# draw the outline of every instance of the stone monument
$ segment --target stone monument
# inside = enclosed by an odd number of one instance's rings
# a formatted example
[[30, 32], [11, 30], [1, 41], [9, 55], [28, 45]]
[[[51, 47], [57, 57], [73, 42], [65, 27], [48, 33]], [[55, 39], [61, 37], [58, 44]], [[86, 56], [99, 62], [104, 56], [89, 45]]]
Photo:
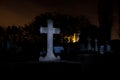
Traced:
[[40, 56], [39, 59], [39, 61], [56, 61], [60, 60], [60, 56], [58, 56], [56, 57], [53, 52], [53, 35], [56, 34], [60, 34], [60, 29], [56, 28], [53, 28], [53, 21], [52, 20], [48, 20], [47, 23], [48, 24], [48, 28], [46, 27], [41, 27], [40, 29], [40, 33], [44, 33], [47, 34], [47, 53], [45, 57]]
[[88, 50], [92, 50], [91, 42], [91, 38], [89, 36], [88, 38]]
[[98, 52], [98, 39], [95, 39], [95, 51]]

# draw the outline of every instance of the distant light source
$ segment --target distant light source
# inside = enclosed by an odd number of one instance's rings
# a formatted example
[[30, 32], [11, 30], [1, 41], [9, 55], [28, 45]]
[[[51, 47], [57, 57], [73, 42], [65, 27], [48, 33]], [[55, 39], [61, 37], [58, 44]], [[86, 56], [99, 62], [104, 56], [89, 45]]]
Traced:
[[76, 35], [76, 33], [74, 33], [73, 38], [73, 43], [77, 42], [77, 38], [78, 38]]
[[64, 37], [65, 41], [66, 39], [68, 44], [69, 43], [71, 42], [74, 43], [79, 41], [79, 38], [80, 32], [76, 33], [75, 33], [71, 35], [67, 36]]

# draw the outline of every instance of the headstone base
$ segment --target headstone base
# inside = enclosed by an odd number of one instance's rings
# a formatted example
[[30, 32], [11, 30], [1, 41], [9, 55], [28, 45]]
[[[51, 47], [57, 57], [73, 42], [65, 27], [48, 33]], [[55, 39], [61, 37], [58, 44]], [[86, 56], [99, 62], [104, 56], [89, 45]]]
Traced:
[[[56, 56], [48, 56], [48, 55], [44, 57], [39, 57], [39, 62], [44, 61], [59, 61], [61, 59], [60, 56], [54, 57]], [[49, 54], [49, 53], [48, 52], [48, 54]]]

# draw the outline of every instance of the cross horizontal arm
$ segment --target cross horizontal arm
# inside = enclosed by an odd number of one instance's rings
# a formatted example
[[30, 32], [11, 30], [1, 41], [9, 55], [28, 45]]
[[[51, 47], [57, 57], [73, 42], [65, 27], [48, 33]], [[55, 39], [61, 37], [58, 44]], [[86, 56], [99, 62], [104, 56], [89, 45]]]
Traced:
[[60, 29], [58, 28], [53, 28], [53, 33], [56, 34], [60, 34]]
[[47, 27], [40, 27], [40, 33], [48, 33]]

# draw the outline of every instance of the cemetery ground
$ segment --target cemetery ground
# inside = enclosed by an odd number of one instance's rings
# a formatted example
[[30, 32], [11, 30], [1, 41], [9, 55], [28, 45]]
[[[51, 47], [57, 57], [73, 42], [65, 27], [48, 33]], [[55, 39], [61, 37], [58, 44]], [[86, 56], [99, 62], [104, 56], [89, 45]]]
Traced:
[[120, 71], [119, 66], [120, 68], [119, 63], [119, 57], [120, 55], [113, 55], [114, 53], [107, 55], [109, 54], [103, 55], [97, 54], [96, 56], [95, 52], [83, 52], [84, 54], [77, 55], [75, 56], [76, 55], [72, 56], [74, 55], [69, 55], [69, 57], [64, 56], [61, 61], [56, 61], [40, 62], [36, 59], [32, 60], [33, 59], [28, 57], [22, 56], [12, 56], [14, 55], [10, 56], [11, 55], [7, 56], [1, 56], [1, 67], [0, 65], [1, 72], [7, 72], [12, 73], [10, 72], [17, 73], [21, 72], [28, 73], [38, 73], [55, 72], [62, 72], [69, 73], [73, 72], [77, 73], [75, 72], [82, 73], [101, 73], [99, 72], [105, 73], [118, 72]]
[[[115, 51], [111, 53], [105, 53], [102, 55], [97, 52], [90, 51], [86, 51], [80, 52], [76, 50], [71, 51], [67, 52], [63, 52], [61, 55], [61, 60], [59, 61], [55, 61], [49, 62], [51, 61], [45, 62], [39, 62], [40, 53], [39, 50], [33, 51], [30, 49], [26, 49], [26, 48], [22, 51], [16, 54], [17, 53], [13, 51], [15, 50], [0, 50], [0, 63], [1, 61], [0, 70], [2, 72], [9, 73], [13, 72], [14, 73], [32, 73], [30, 74], [37, 73], [55, 72], [70, 73], [89, 73], [107, 73], [112, 74], [113, 72], [116, 73], [120, 71], [119, 60], [120, 62], [120, 51], [119, 42], [115, 41], [114, 41], [112, 45], [112, 49]], [[119, 46], [116, 46], [117, 45]]]

